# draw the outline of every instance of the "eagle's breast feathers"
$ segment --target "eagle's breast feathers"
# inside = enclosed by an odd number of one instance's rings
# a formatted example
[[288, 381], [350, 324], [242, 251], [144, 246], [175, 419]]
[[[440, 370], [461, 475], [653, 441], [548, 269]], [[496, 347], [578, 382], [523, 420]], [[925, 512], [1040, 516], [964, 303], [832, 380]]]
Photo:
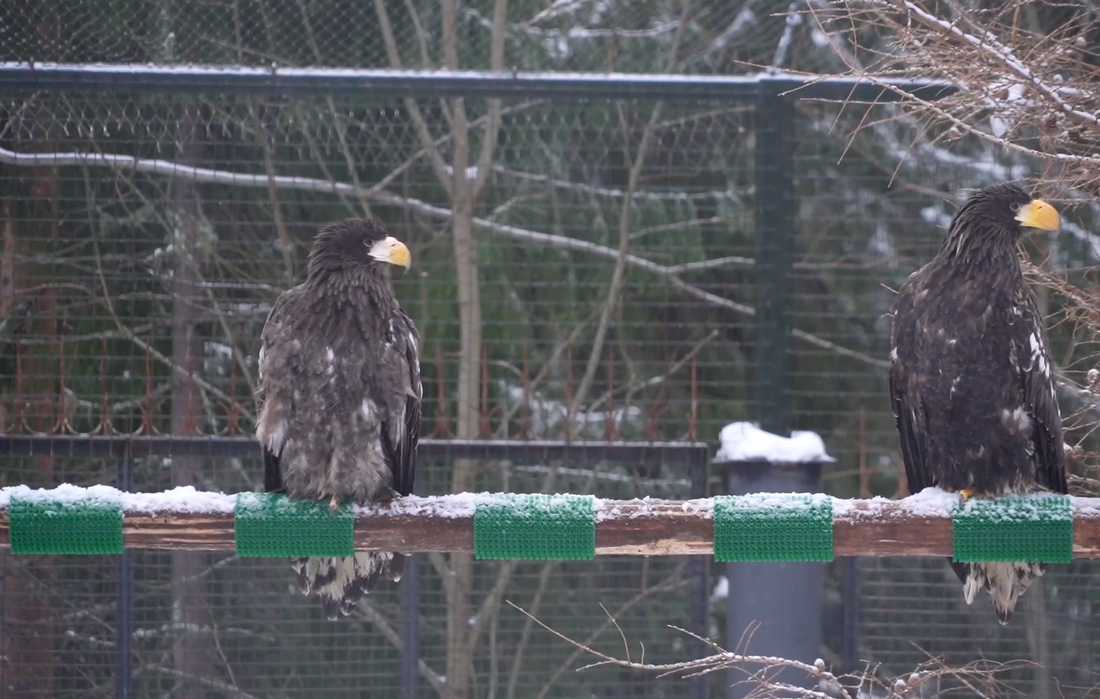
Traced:
[[[415, 481], [422, 392], [418, 353], [419, 338], [413, 321], [404, 313], [378, 273], [378, 261], [409, 261], [404, 245], [386, 236], [381, 224], [352, 220], [322, 228], [312, 251], [309, 279], [278, 297], [262, 330], [259, 363], [257, 435], [264, 461], [265, 490], [303, 499], [362, 504], [388, 501], [391, 497], [411, 494]], [[318, 592], [329, 618], [350, 613], [361, 596], [371, 589], [381, 574], [399, 580], [405, 557], [389, 553], [359, 553], [352, 557], [298, 559], [293, 562], [303, 593]]]
[[[1043, 321], [1015, 254], [1022, 224], [1048, 228], [1057, 224], [1057, 213], [1047, 203], [1032, 199], [1009, 184], [980, 191], [960, 209], [938, 254], [904, 282], [894, 302], [890, 357], [890, 393], [910, 493], [934, 486], [969, 497], [1067, 491], [1061, 419], [1054, 388], [1051, 359]], [[1007, 621], [1019, 596], [1043, 568], [1033, 563], [953, 564], [970, 603], [978, 589], [989, 589], [1000, 620]]]

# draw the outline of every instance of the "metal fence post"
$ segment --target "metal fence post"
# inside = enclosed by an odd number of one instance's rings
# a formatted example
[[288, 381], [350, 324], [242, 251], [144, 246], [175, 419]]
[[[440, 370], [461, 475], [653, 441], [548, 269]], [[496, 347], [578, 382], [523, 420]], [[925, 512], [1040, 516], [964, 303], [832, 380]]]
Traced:
[[[709, 582], [708, 565], [710, 556], [690, 556], [688, 564], [688, 570], [691, 582], [689, 609], [690, 630], [703, 638], [708, 638], [708, 624]], [[690, 463], [691, 498], [695, 499], [708, 497], [709, 448], [700, 449], [698, 459]], [[707, 675], [692, 677], [689, 694], [692, 699], [706, 699], [708, 694], [707, 689]], [[709, 652], [708, 647], [699, 640], [689, 645], [695, 650], [691, 657], [702, 657]]]
[[757, 350], [756, 418], [763, 430], [788, 437], [791, 427], [791, 356], [790, 351], [792, 278], [791, 274], [796, 240], [795, 152], [796, 146], [795, 99], [779, 95], [783, 81], [763, 81], [756, 100], [755, 119], [756, 146], [755, 159], [755, 230], [757, 241], [755, 317]]
[[[116, 615], [116, 664], [115, 691], [116, 699], [129, 699], [132, 695], [132, 650], [133, 628], [133, 563], [131, 550], [125, 550], [119, 556], [117, 564]], [[119, 459], [118, 472], [118, 488], [128, 493], [133, 487], [133, 457], [126, 455]]]
[[842, 667], [843, 672], [852, 672], [858, 669], [860, 659], [859, 652], [860, 595], [859, 584], [859, 557], [850, 556], [842, 559], [843, 576], [842, 581], [843, 618]]
[[420, 556], [414, 553], [408, 555], [405, 574], [402, 581], [400, 596], [402, 622], [400, 635], [402, 643], [401, 678], [401, 699], [417, 699], [418, 693], [420, 649], [419, 626], [421, 597], [420, 592]]
[[[400, 602], [402, 618], [400, 636], [402, 644], [401, 667], [401, 699], [417, 699], [418, 695], [420, 648], [419, 625], [421, 606], [420, 569], [420, 556], [415, 553], [409, 553], [406, 562], [406, 568], [400, 590]], [[412, 491], [414, 495], [418, 493], [418, 485], [414, 483]]]
[[[823, 597], [824, 564], [812, 562], [758, 563], [726, 563], [728, 587], [726, 649], [757, 655], [782, 657], [812, 663], [820, 654], [822, 634], [821, 616]], [[727, 462], [729, 491], [732, 496], [764, 492], [820, 492], [822, 466], [820, 462], [790, 464], [769, 462]], [[754, 688], [742, 682], [748, 677], [739, 669], [731, 668], [728, 673], [727, 699], [744, 699]], [[769, 672], [767, 676], [773, 679], [779, 677], [790, 684], [809, 687], [814, 679], [798, 671], [786, 670], [782, 673]], [[746, 633], [754, 624], [760, 624], [751, 635]]]
[[[795, 98], [780, 95], [791, 81], [780, 79], [762, 81], [755, 105], [755, 225], [757, 248], [755, 288], [757, 359], [756, 416], [762, 430], [788, 437], [792, 427], [791, 308], [797, 217], [795, 185], [796, 121]], [[823, 570], [821, 563], [727, 563], [727, 648], [763, 655], [781, 656], [813, 663], [820, 650]], [[820, 492], [821, 463], [791, 464], [751, 462], [728, 464], [729, 494], [740, 495], [761, 492]], [[730, 669], [728, 699], [742, 699], [752, 688], [739, 682], [747, 678], [737, 669]], [[811, 678], [793, 676], [784, 678], [792, 684], [807, 684]], [[761, 624], [750, 637], [744, 635], [754, 622]]]

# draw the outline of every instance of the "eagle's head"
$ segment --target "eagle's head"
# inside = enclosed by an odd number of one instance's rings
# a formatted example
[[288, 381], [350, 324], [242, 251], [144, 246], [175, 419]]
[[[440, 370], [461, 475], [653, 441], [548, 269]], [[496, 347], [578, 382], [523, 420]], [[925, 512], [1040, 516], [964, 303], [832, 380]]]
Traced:
[[961, 227], [985, 229], [990, 233], [1008, 234], [1013, 243], [1023, 232], [1023, 228], [1033, 228], [1050, 231], [1057, 230], [1060, 224], [1060, 213], [1047, 202], [1030, 196], [1018, 185], [1006, 183], [988, 187], [975, 192], [957, 212], [952, 228]]
[[383, 265], [391, 264], [408, 268], [411, 262], [409, 250], [405, 244], [391, 236], [380, 221], [355, 218], [328, 224], [319, 230], [309, 257], [309, 274], [363, 267], [380, 270]]

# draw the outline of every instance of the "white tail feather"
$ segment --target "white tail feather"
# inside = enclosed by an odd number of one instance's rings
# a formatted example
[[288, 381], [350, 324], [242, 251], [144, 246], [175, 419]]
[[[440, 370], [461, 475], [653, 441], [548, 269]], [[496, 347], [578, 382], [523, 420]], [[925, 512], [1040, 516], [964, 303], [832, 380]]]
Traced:
[[317, 557], [292, 559], [292, 566], [297, 574], [299, 586], [304, 595], [315, 593], [319, 597], [327, 617], [333, 620], [351, 613], [362, 596], [372, 590], [380, 576], [385, 575], [395, 582], [399, 581], [403, 570], [403, 555], [400, 564], [393, 565], [395, 554], [384, 552], [363, 552], [347, 557]]
[[964, 583], [964, 597], [968, 605], [972, 604], [980, 589], [986, 589], [991, 596], [1000, 624], [1006, 624], [1013, 613], [1019, 599], [1033, 582], [1043, 574], [1045, 568], [1042, 564], [1022, 562], [1000, 562], [996, 563], [969, 563], [969, 570]]

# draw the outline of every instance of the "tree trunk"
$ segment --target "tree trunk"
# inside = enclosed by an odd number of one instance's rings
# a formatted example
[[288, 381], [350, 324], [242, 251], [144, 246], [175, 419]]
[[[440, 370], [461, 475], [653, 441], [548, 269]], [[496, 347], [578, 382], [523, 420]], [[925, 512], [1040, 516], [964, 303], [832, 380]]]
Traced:
[[[455, 100], [454, 117], [453, 239], [460, 324], [460, 346], [457, 397], [457, 419], [456, 434], [459, 439], [472, 439], [477, 436], [479, 419], [479, 389], [482, 334], [478, 271], [472, 221], [474, 209], [473, 192], [466, 174], [469, 160], [467, 125], [462, 100]], [[447, 620], [447, 683], [449, 699], [467, 699], [473, 651], [469, 644], [470, 594], [472, 590], [473, 559], [470, 553], [453, 553], [449, 558], [455, 585], [455, 593], [449, 601]], [[468, 459], [455, 460], [452, 478], [452, 492], [457, 493], [475, 490], [478, 462]]]
[[[173, 365], [185, 371], [174, 371], [172, 378], [172, 434], [195, 434], [201, 420], [201, 402], [197, 387], [189, 378], [202, 364], [202, 343], [197, 330], [201, 314], [198, 274], [204, 255], [200, 193], [194, 182], [176, 179], [172, 186], [172, 214], [170, 221], [174, 254], [172, 349]], [[206, 692], [199, 680], [211, 677], [212, 667], [210, 652], [211, 640], [207, 631], [211, 627], [205, 582], [201, 575], [209, 564], [208, 553], [175, 550], [172, 554], [172, 579], [173, 619], [178, 630], [173, 647], [173, 664], [178, 674], [174, 694], [175, 699], [205, 699]], [[198, 104], [189, 104], [185, 109], [180, 132], [180, 162], [195, 166], [201, 161], [203, 146], [197, 139]], [[198, 476], [201, 465], [200, 457], [174, 457], [172, 464], [172, 486], [192, 485], [201, 488]]]
[[[459, 439], [471, 439], [477, 437], [481, 354], [481, 317], [478, 272], [472, 224], [476, 193], [467, 174], [470, 162], [468, 123], [464, 99], [458, 98], [452, 101], [453, 125], [453, 147], [451, 193], [453, 217], [452, 228], [460, 325], [460, 347], [457, 386], [457, 417], [456, 434]], [[447, 620], [447, 660], [446, 667], [448, 699], [467, 699], [469, 692], [469, 681], [474, 649], [470, 647], [471, 594], [473, 581], [473, 556], [468, 553], [453, 553], [450, 557], [450, 571], [453, 583], [448, 601]], [[452, 0], [442, 0], [442, 56], [444, 65], [452, 70], [458, 67], [456, 3]], [[477, 464], [474, 460], [459, 459], [453, 464], [452, 493], [473, 491], [477, 476]]]
[[[19, 560], [4, 551], [0, 564], [3, 575], [0, 632], [0, 654], [6, 659], [0, 670], [0, 685], [12, 699], [48, 696], [52, 693], [54, 632], [52, 610], [45, 592], [53, 575], [53, 557], [41, 556]], [[33, 269], [26, 262], [30, 255], [56, 249], [59, 220], [57, 169], [52, 166], [31, 169], [28, 209], [20, 218], [31, 221], [20, 231], [9, 219], [4, 231], [3, 296], [0, 303], [13, 340], [28, 335], [57, 339], [56, 289], [50, 286], [49, 268]], [[33, 431], [50, 432], [56, 421], [54, 394], [57, 390], [56, 345], [52, 343], [36, 351], [21, 350], [15, 371], [22, 382], [22, 405], [13, 405], [9, 421], [25, 410], [26, 423]], [[49, 456], [34, 458], [34, 470], [20, 478], [20, 482], [36, 487], [54, 487], [53, 462]], [[50, 140], [44, 137], [38, 149], [49, 149]], [[35, 126], [48, 132], [49, 124]], [[10, 214], [10, 204], [6, 202], [5, 207]]]
[[[58, 327], [56, 290], [50, 264], [35, 268], [28, 261], [32, 254], [47, 254], [57, 249], [60, 220], [58, 169], [51, 166], [33, 168], [13, 180], [29, 183], [28, 190], [20, 193], [24, 200], [22, 216], [10, 218], [11, 209], [21, 207], [19, 202], [5, 202], [4, 256], [0, 308], [12, 340], [29, 334], [52, 341], [34, 352], [22, 347], [15, 371], [22, 383], [22, 405], [14, 405], [7, 426], [25, 410], [26, 425], [35, 431], [50, 432], [56, 422], [57, 350]], [[54, 637], [53, 614], [46, 592], [53, 577], [53, 557], [42, 556], [19, 561], [5, 552], [0, 560], [0, 569], [3, 573], [0, 630], [0, 653], [5, 659], [0, 670], [0, 685], [12, 699], [46, 696], [52, 694]], [[24, 483], [39, 487], [55, 487], [54, 462], [48, 455], [34, 458], [34, 470], [19, 479]], [[30, 126], [34, 139], [25, 144], [27, 150], [52, 151], [53, 126], [48, 115], [40, 114]], [[41, 38], [53, 42], [58, 27], [42, 22], [36, 29]]]

